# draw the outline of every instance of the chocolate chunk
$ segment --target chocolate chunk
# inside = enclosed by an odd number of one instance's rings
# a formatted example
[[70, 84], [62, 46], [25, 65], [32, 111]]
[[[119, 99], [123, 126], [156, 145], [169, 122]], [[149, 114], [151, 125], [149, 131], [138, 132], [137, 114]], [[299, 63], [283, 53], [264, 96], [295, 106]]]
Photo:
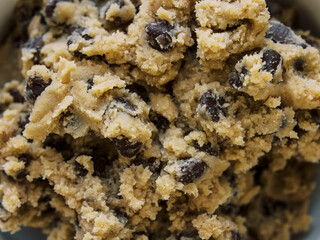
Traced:
[[85, 169], [83, 165], [82, 165], [76, 161], [75, 161], [74, 165], [74, 169], [77, 176], [83, 177], [87, 175], [88, 172], [87, 169]]
[[182, 182], [183, 184], [187, 184], [192, 183], [198, 180], [203, 174], [208, 167], [206, 163], [200, 160], [192, 158], [185, 160], [180, 160], [179, 163], [180, 167], [180, 171], [176, 174], [175, 178], [178, 182]]
[[314, 109], [310, 110], [311, 117], [314, 123], [317, 123], [315, 124], [320, 125], [320, 109]]
[[34, 64], [39, 64], [40, 62], [40, 52], [42, 48], [44, 45], [43, 39], [41, 35], [38, 36], [30, 39], [25, 43], [23, 47], [29, 49], [33, 49], [37, 50], [32, 54], [34, 55], [33, 60]]
[[89, 79], [88, 81], [87, 79], [87, 90], [93, 89], [92, 88], [94, 84], [94, 80], [93, 79]]
[[263, 54], [262, 60], [264, 64], [263, 63], [262, 69], [263, 71], [267, 71], [273, 74], [275, 73], [279, 65], [282, 64], [282, 56], [276, 51], [272, 49], [267, 49]]
[[305, 68], [304, 65], [305, 67], [305, 61], [303, 59], [299, 58], [295, 60], [294, 63], [294, 69], [299, 72], [303, 72]]
[[24, 97], [21, 94], [18, 90], [14, 89], [10, 89], [9, 92], [10, 94], [13, 98], [13, 102], [16, 103], [24, 103], [25, 101]]
[[94, 171], [93, 176], [97, 176], [101, 178], [106, 178], [107, 176], [106, 168], [107, 164], [107, 159], [103, 157], [99, 156], [94, 156], [93, 155], [92, 160], [94, 164]]
[[150, 99], [149, 98], [147, 90], [142, 86], [138, 84], [134, 83], [133, 84], [127, 85], [126, 88], [127, 89], [131, 92], [135, 93], [142, 98], [145, 102], [149, 102]]
[[35, 76], [37, 77], [30, 77], [27, 82], [26, 89], [25, 88], [26, 99], [32, 103], [36, 101], [36, 100], [42, 93], [46, 88], [46, 87], [50, 85], [49, 83], [44, 82], [44, 81], [41, 77]]
[[117, 138], [113, 138], [112, 141], [114, 142], [117, 149], [120, 154], [125, 157], [130, 158], [131, 158], [138, 154], [141, 149], [142, 145], [142, 143], [140, 142], [131, 142], [128, 138], [124, 136], [121, 136]]
[[65, 1], [66, 2], [71, 2], [71, 0], [49, 0], [46, 5], [45, 12], [45, 16], [48, 18], [52, 18], [54, 14], [54, 13], [57, 3]]
[[265, 38], [270, 39], [274, 42], [276, 43], [289, 44], [294, 43], [294, 36], [291, 29], [283, 24], [279, 22], [275, 21], [271, 21], [270, 23], [270, 27], [267, 31], [265, 37]]
[[242, 239], [240, 234], [234, 231], [233, 230], [231, 234], [232, 236], [232, 240], [241, 240]]
[[166, 131], [169, 127], [170, 123], [169, 120], [161, 115], [151, 110], [149, 114], [149, 118], [152, 123], [157, 127], [158, 131], [162, 133]]
[[115, 98], [114, 100], [118, 103], [123, 105], [125, 108], [126, 109], [130, 110], [131, 111], [136, 111], [136, 108], [127, 100], [123, 98]]
[[199, 106], [201, 110], [204, 106], [212, 121], [217, 122], [220, 120], [221, 116], [225, 117], [226, 115], [226, 111], [223, 105], [224, 105], [225, 102], [224, 99], [217, 96], [215, 94], [212, 90], [208, 90], [202, 94], [199, 101]]
[[159, 51], [164, 51], [162, 52], [168, 51], [172, 49], [172, 42], [171, 31], [174, 27], [170, 25], [170, 23], [165, 20], [160, 20], [154, 23], [148, 24], [145, 26], [145, 30], [147, 34], [147, 40], [150, 46], [155, 49]]
[[194, 147], [199, 150], [207, 153], [213, 156], [218, 156], [220, 152], [220, 150], [219, 146], [217, 146], [213, 147], [210, 143], [206, 143], [201, 146], [195, 141], [194, 143]]

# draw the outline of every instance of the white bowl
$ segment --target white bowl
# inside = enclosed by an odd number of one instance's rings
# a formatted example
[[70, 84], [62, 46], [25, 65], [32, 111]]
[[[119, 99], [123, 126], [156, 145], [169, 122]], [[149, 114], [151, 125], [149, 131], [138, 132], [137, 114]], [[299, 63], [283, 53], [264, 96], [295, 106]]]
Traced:
[[[291, 3], [295, 1], [298, 7], [297, 7], [299, 14], [298, 22], [298, 26], [305, 30], [311, 30], [314, 35], [320, 36], [320, 0], [282, 0], [282, 2], [286, 2]], [[317, 178], [317, 186], [312, 197], [309, 212], [313, 216], [313, 220], [309, 232], [296, 237], [295, 240], [320, 240], [320, 171]], [[45, 240], [45, 237], [39, 230], [30, 228], [25, 228], [13, 236], [8, 233], [0, 233], [0, 240]], [[6, 29], [6, 25], [10, 16], [11, 15], [15, 0], [0, 0], [0, 38]], [[2, 80], [0, 75], [0, 82]]]

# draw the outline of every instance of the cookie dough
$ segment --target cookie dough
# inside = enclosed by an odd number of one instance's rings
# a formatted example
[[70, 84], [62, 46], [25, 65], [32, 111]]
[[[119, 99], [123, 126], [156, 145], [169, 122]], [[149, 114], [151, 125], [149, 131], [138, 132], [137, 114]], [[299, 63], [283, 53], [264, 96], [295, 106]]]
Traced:
[[307, 213], [310, 196], [315, 186], [314, 180], [320, 157], [320, 64], [319, 39], [310, 36], [308, 32], [295, 32], [276, 17], [271, 18], [265, 0], [165, 0], [95, 0], [30, 0], [18, 2], [15, 16], [15, 29], [7, 41], [21, 47], [21, 78], [6, 82], [0, 94], [0, 227], [2, 231], [17, 232], [22, 225], [41, 228], [50, 240], [168, 239], [173, 240], [205, 239], [210, 240], [288, 240], [295, 234], [307, 231], [312, 218]]

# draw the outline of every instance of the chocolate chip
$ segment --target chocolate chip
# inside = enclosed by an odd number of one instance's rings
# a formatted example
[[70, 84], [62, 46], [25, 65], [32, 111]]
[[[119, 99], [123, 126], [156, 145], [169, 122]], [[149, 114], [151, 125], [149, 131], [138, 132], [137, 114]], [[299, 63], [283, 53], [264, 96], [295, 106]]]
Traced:
[[239, 90], [240, 89], [243, 87], [244, 77], [248, 72], [246, 68], [244, 67], [243, 66], [241, 74], [235, 69], [233, 70], [229, 76], [229, 78], [228, 80], [230, 85], [234, 88]]
[[164, 92], [172, 96], [174, 96], [173, 89], [173, 87], [174, 81], [171, 81], [169, 82], [163, 86], [163, 87], [165, 91]]
[[114, 214], [118, 219], [120, 223], [125, 224], [128, 222], [128, 215], [124, 212], [119, 211], [121, 210], [115, 210]]
[[115, 3], [121, 8], [125, 6], [125, 1], [123, 0], [116, 0]]
[[302, 47], [304, 49], [306, 49], [308, 47], [307, 44], [303, 43], [298, 43], [295, 45]]
[[180, 233], [177, 237], [178, 240], [201, 240], [201, 238], [200, 238], [196, 229], [188, 229]]
[[21, 94], [18, 90], [14, 89], [10, 89], [9, 92], [10, 94], [13, 98], [13, 102], [16, 103], [24, 103], [25, 101], [24, 97]]
[[90, 37], [86, 32], [85, 34], [86, 28], [82, 27], [81, 28], [77, 28], [74, 32], [78, 34], [87, 41], [92, 39], [91, 35]]
[[101, 178], [106, 178], [107, 176], [106, 168], [107, 164], [107, 159], [103, 157], [99, 156], [94, 156], [93, 155], [92, 160], [94, 164], [94, 171], [93, 176], [97, 176]]
[[41, 196], [38, 200], [38, 202], [45, 203], [47, 203], [52, 200], [52, 197], [49, 195], [43, 195], [45, 196]]
[[121, 8], [125, 6], [125, 1], [123, 0], [114, 0], [116, 1], [111, 1], [109, 6], [107, 10], [105, 11], [108, 11], [110, 7], [110, 5], [115, 4], [119, 6]]
[[248, 70], [244, 65], [241, 70], [241, 74], [243, 77], [247, 75], [248, 74]]
[[82, 177], [86, 176], [88, 172], [86, 168], [85, 170], [85, 167], [76, 161], [75, 161], [74, 165], [74, 169], [77, 176]]
[[164, 51], [162, 52], [168, 51], [172, 49], [172, 42], [171, 31], [174, 27], [170, 25], [170, 23], [165, 20], [160, 20], [154, 23], [148, 24], [145, 26], [145, 30], [147, 34], [147, 40], [150, 46], [155, 49], [159, 51]]
[[232, 240], [241, 240], [242, 239], [240, 234], [234, 231], [231, 232], [232, 238]]
[[31, 156], [27, 154], [23, 154], [19, 156], [19, 160], [25, 163], [25, 168], [29, 166], [32, 160], [32, 156]]
[[40, 52], [42, 48], [44, 45], [43, 39], [41, 35], [38, 36], [30, 39], [25, 43], [23, 47], [29, 49], [33, 49], [37, 50], [32, 54], [34, 55], [33, 60], [34, 64], [39, 64], [40, 60]]
[[148, 168], [151, 172], [160, 174], [161, 168], [160, 164], [156, 159], [156, 158], [143, 159], [142, 157], [138, 155], [131, 163], [135, 165], [136, 166], [142, 165], [144, 168]]
[[180, 172], [177, 173], [175, 177], [176, 180], [185, 184], [192, 183], [198, 180], [203, 174], [208, 167], [206, 163], [200, 160], [192, 158], [185, 160], [180, 160], [179, 162], [180, 168]]
[[232, 215], [236, 214], [236, 213], [238, 209], [238, 208], [235, 204], [231, 203], [227, 203], [229, 204], [224, 204], [219, 206], [218, 211], [223, 214], [226, 215]]
[[127, 100], [123, 98], [116, 98], [113, 100], [119, 104], [123, 105], [125, 108], [131, 111], [136, 111], [136, 108]]
[[125, 157], [130, 158], [131, 158], [138, 154], [141, 149], [142, 145], [142, 143], [140, 142], [131, 142], [128, 138], [124, 136], [121, 136], [117, 138], [113, 138], [112, 141], [114, 142], [117, 149], [120, 154]]
[[69, 135], [61, 136], [60, 136], [56, 134], [50, 134], [43, 143], [44, 148], [45, 147], [49, 147], [54, 149], [64, 157], [62, 158], [66, 161], [72, 158], [74, 155], [73, 149], [70, 142], [74, 139]]
[[254, 172], [254, 180], [256, 184], [261, 184], [261, 177], [263, 173], [263, 172], [267, 170], [271, 161], [268, 157], [263, 157], [259, 158], [259, 161], [257, 165], [253, 167], [252, 171]]
[[[114, 0], [116, 1], [112, 1], [108, 2], [107, 8], [106, 8], [104, 16], [105, 18], [106, 19], [108, 11], [109, 11], [111, 6], [115, 4], [119, 6], [120, 9], [125, 6], [125, 1], [123, 0]], [[121, 25], [125, 23], [125, 21], [119, 16], [112, 16], [112, 19], [108, 19], [107, 21], [108, 23], [112, 23], [113, 26], [117, 26], [116, 27]]]
[[41, 77], [35, 76], [37, 77], [30, 77], [27, 82], [26, 89], [25, 88], [26, 99], [32, 103], [36, 101], [36, 100], [42, 93], [46, 88], [46, 87], [50, 85], [49, 83], [44, 82], [44, 81]]
[[78, 51], [76, 51], [72, 52], [72, 53], [74, 57], [80, 59], [81, 60], [85, 59], [89, 60], [89, 57], [86, 55]]
[[82, 28], [77, 24], [72, 24], [67, 26], [66, 26], [63, 31], [67, 34], [70, 35], [76, 30], [80, 28]]
[[[71, 46], [69, 45], [73, 44], [73, 40], [75, 37], [80, 35], [81, 37], [87, 41], [91, 40], [93, 38], [86, 33], [84, 32], [86, 32], [86, 28], [82, 27], [78, 27], [80, 28], [76, 28], [68, 38], [67, 42], [67, 46]], [[83, 56], [87, 57], [86, 55]]]
[[263, 212], [266, 216], [270, 216], [274, 215], [274, 213], [278, 212], [282, 212], [289, 208], [289, 207], [288, 203], [271, 199], [272, 198], [265, 198], [264, 201], [263, 208]]
[[237, 70], [233, 70], [229, 76], [229, 83], [232, 87], [236, 89], [240, 89], [243, 85], [243, 83], [240, 79], [240, 78], [239, 74]]
[[158, 131], [162, 133], [166, 131], [169, 127], [170, 123], [169, 120], [161, 115], [151, 110], [149, 113], [149, 118], [152, 123], [157, 127]]
[[206, 143], [201, 146], [195, 141], [194, 143], [194, 147], [198, 150], [205, 152], [213, 156], [218, 156], [220, 152], [220, 150], [219, 146], [215, 146], [213, 147], [210, 143]]
[[305, 68], [304, 69], [305, 63], [305, 61], [303, 59], [299, 58], [295, 60], [294, 63], [294, 69], [299, 72], [303, 72]]
[[18, 125], [21, 130], [22, 133], [25, 129], [25, 127], [30, 121], [29, 119], [30, 115], [31, 114], [25, 114], [21, 115], [21, 116], [18, 122]]
[[149, 102], [150, 99], [149, 98], [147, 90], [142, 86], [138, 84], [134, 83], [133, 84], [127, 85], [126, 88], [127, 89], [131, 92], [135, 93], [142, 98], [145, 102]]
[[307, 35], [303, 35], [301, 36], [306, 42], [306, 43], [313, 47], [318, 48], [319, 48], [319, 45], [316, 40], [311, 37], [312, 36]]
[[41, 214], [44, 215], [53, 215], [55, 212], [55, 208], [53, 208], [49, 203], [47, 207], [47, 208], [43, 210]]
[[262, 60], [263, 62], [262, 70], [265, 71], [267, 71], [273, 74], [275, 73], [279, 65], [282, 64], [282, 56], [276, 51], [272, 49], [267, 49], [263, 54]]
[[94, 84], [94, 80], [93, 79], [89, 79], [88, 81], [87, 79], [87, 90], [93, 89], [92, 88]]
[[16, 180], [19, 181], [23, 181], [26, 177], [28, 175], [28, 171], [26, 169], [30, 164], [32, 160], [32, 157], [30, 155], [26, 154], [21, 154], [23, 155], [19, 156], [19, 160], [23, 162], [24, 162], [24, 169], [19, 172], [16, 176]]
[[274, 42], [276, 43], [289, 44], [294, 43], [294, 37], [291, 29], [283, 24], [279, 22], [275, 21], [271, 21], [270, 23], [270, 27], [267, 31], [265, 37], [265, 38], [270, 39]]
[[25, 180], [26, 176], [28, 175], [28, 171], [25, 170], [27, 169], [24, 169], [20, 171], [16, 176], [16, 180], [19, 182]]
[[314, 109], [310, 110], [311, 117], [314, 123], [317, 123], [315, 124], [320, 125], [320, 109]]
[[57, 3], [65, 1], [66, 2], [72, 2], [69, 0], [49, 0], [46, 5], [45, 12], [45, 16], [48, 18], [52, 18], [54, 14], [54, 13]]
[[223, 105], [224, 105], [225, 101], [223, 98], [216, 96], [216, 95], [212, 90], [208, 90], [202, 94], [199, 101], [199, 106], [201, 110], [204, 106], [206, 110], [206, 111], [209, 115], [212, 121], [217, 122], [220, 120], [221, 116], [225, 117], [226, 115], [226, 110]]

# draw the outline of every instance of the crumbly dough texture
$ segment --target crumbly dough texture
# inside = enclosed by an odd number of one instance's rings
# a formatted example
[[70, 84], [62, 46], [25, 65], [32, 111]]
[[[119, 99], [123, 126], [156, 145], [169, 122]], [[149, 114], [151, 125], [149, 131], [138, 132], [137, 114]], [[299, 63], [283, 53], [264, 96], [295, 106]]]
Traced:
[[22, 225], [42, 228], [50, 240], [166, 239], [171, 240], [205, 239], [210, 240], [289, 240], [292, 235], [308, 230], [311, 218], [307, 213], [310, 196], [315, 185], [314, 178], [320, 157], [320, 64], [319, 41], [307, 32], [297, 33], [270, 16], [264, 0], [165, 0], [117, 0], [113, 1], [65, 0], [29, 1], [19, 2], [16, 14], [20, 22], [13, 36], [22, 43], [22, 82], [15, 80], [6, 83], [0, 94], [0, 226], [2, 231], [17, 232]]

